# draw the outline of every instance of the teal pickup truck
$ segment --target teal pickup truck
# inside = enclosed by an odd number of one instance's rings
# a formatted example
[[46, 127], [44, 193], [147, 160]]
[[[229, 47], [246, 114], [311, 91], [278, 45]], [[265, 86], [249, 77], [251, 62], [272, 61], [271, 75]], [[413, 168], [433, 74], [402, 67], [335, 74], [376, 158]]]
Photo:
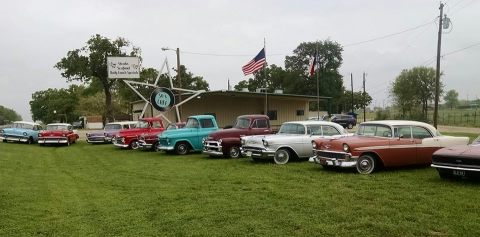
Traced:
[[191, 151], [203, 151], [203, 140], [211, 133], [219, 129], [215, 119], [213, 115], [197, 115], [188, 117], [185, 127], [180, 129], [172, 130], [167, 130], [162, 133], [158, 135], [158, 145], [157, 150], [163, 150], [169, 152], [175, 152], [176, 154], [183, 155], [188, 153]]

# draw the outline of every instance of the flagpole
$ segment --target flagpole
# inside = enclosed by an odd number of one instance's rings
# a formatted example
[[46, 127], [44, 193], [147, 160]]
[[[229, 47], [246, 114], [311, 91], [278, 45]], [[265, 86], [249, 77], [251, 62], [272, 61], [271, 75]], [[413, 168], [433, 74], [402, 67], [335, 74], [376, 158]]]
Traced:
[[[319, 101], [320, 101], [319, 94], [319, 75], [318, 69], [316, 75], [317, 85], [317, 120], [320, 120], [320, 115], [319, 117], [320, 112], [320, 108]], [[318, 55], [318, 43], [317, 41], [315, 53], [315, 58], [317, 58], [317, 60], [316, 64], [318, 64], [319, 65], [318, 68], [319, 70], [320, 69], [320, 61]], [[315, 64], [314, 68], [316, 66]]]
[[266, 41], [264, 36], [264, 47], [265, 59], [264, 68], [265, 84], [265, 115], [269, 116], [268, 115], [268, 96], [267, 91], [268, 87], [267, 76], [266, 67], [267, 63], [266, 52]]

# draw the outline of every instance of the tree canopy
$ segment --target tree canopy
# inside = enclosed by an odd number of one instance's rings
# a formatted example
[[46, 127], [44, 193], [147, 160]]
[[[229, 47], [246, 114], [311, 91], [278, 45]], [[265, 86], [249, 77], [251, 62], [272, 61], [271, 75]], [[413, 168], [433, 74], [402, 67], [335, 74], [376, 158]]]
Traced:
[[[435, 73], [435, 69], [421, 66], [422, 67], [415, 67], [411, 69], [404, 69], [393, 83], [390, 92], [396, 106], [402, 111], [402, 117], [407, 118], [426, 120], [427, 116], [428, 104], [434, 100], [435, 94], [435, 82], [436, 78]], [[440, 94], [443, 94], [443, 85], [440, 81]], [[420, 111], [420, 115], [418, 115], [418, 111]]]
[[[71, 85], [68, 89], [56, 89], [52, 88], [45, 90], [36, 92], [32, 94], [32, 100], [29, 102], [33, 120], [35, 121], [39, 120], [45, 123], [49, 123], [57, 121], [69, 122], [74, 121], [78, 119], [79, 115], [76, 110], [77, 105], [79, 100], [78, 91], [79, 87], [75, 85]], [[67, 121], [64, 120], [66, 116]]]
[[449, 90], [443, 98], [445, 101], [446, 106], [452, 109], [457, 106], [459, 102], [458, 97], [458, 92], [452, 89], [453, 90]]
[[22, 120], [22, 118], [17, 112], [12, 109], [0, 105], [0, 125], [3, 125], [12, 121], [17, 121]]
[[88, 85], [92, 84], [97, 86], [101, 85], [105, 96], [105, 110], [106, 120], [110, 121], [114, 121], [112, 98], [112, 88], [117, 81], [108, 79], [107, 66], [107, 56], [140, 56], [140, 49], [136, 47], [130, 47], [131, 43], [127, 40], [120, 37], [114, 40], [102, 36], [98, 34], [89, 39], [84, 47], [69, 51], [66, 57], [63, 58], [54, 66], [61, 71], [61, 75], [69, 82], [74, 81], [79, 81]]

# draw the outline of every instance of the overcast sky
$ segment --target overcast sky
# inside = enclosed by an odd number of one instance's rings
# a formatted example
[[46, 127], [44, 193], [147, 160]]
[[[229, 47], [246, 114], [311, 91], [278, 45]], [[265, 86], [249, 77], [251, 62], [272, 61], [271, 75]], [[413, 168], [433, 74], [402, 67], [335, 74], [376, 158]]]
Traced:
[[[354, 91], [360, 90], [362, 73], [367, 72], [367, 90], [373, 98], [373, 103], [380, 106], [389, 102], [388, 87], [401, 70], [421, 65], [435, 67], [438, 24], [439, 0], [412, 0], [396, 1], [376, 0], [354, 1], [349, 0], [255, 1], [222, 1], [218, 0], [188, 1], [125, 1], [121, 0], [101, 1], [32, 0], [28, 1], [4, 1], [0, 10], [0, 105], [16, 110], [26, 120], [31, 120], [29, 102], [34, 91], [69, 86], [53, 66], [70, 50], [82, 47], [92, 35], [97, 34], [111, 38], [123, 37], [142, 49], [143, 66], [159, 69], [166, 56], [171, 66], [175, 65], [176, 56], [174, 51], [161, 51], [162, 47], [181, 48], [181, 62], [195, 75], [203, 76], [213, 90], [227, 88], [227, 78], [233, 86], [245, 78], [240, 68], [258, 53], [266, 37], [267, 62], [284, 67], [284, 59], [302, 42], [330, 39], [344, 45], [343, 62], [340, 72], [343, 76], [346, 88], [350, 88], [350, 72], [354, 77]], [[446, 0], [445, 11], [454, 25], [443, 35], [442, 54], [446, 54], [480, 42], [480, 3], [476, 0]], [[461, 99], [480, 97], [479, 66], [480, 44], [445, 56], [441, 62], [446, 90], [453, 89], [458, 91]], [[363, 44], [352, 44], [407, 30], [418, 26], [422, 27], [393, 36]], [[238, 56], [212, 56], [193, 54], [190, 53], [236, 55]]]

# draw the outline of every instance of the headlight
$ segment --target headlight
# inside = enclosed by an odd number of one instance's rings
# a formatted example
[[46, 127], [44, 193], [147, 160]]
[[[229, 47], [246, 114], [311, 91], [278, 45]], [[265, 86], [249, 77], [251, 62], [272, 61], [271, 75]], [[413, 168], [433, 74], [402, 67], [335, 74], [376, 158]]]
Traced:
[[27, 136], [27, 133], [25, 132], [22, 133], [24, 134], [22, 135]]
[[38, 137], [42, 137], [42, 134], [40, 133], [39, 132]]
[[202, 143], [203, 143], [208, 139], [205, 137], [203, 138], [202, 139]]
[[312, 145], [313, 149], [316, 149], [317, 145], [316, 142], [312, 141]]
[[145, 140], [145, 137], [144, 136], [140, 136], [139, 139], [140, 140]]
[[243, 139], [241, 139], [241, 144], [244, 145], [245, 145], [246, 141]]
[[264, 140], [262, 140], [264, 146], [267, 147], [268, 147], [269, 143], [268, 145], [268, 141]]
[[222, 143], [222, 139], [220, 139], [217, 141], [221, 144]]
[[87, 135], [85, 136], [90, 137], [90, 134], [88, 133], [85, 134]]
[[344, 152], [349, 152], [350, 150], [349, 146], [347, 144], [343, 144], [343, 148]]
[[67, 134], [62, 134], [63, 137], [66, 137]]
[[123, 143], [125, 143], [125, 138], [123, 136], [121, 139], [122, 144]]
[[109, 135], [106, 133], [104, 133], [105, 138], [107, 136]]

